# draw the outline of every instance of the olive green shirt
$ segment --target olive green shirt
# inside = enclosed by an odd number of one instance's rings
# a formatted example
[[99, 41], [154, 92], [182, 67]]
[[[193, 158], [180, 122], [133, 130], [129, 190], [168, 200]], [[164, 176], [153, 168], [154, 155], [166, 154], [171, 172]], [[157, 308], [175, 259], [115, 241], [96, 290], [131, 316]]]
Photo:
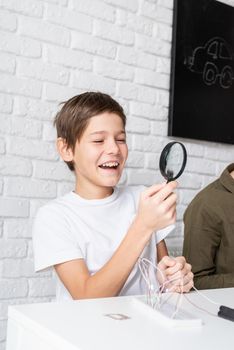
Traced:
[[184, 222], [185, 226], [184, 235], [183, 255], [192, 266], [192, 270], [194, 274], [194, 278], [195, 286], [199, 289], [234, 287], [234, 180], [229, 173], [234, 170], [234, 162], [224, 170], [219, 179], [215, 181], [202, 190], [192, 201], [185, 212], [184, 217]]

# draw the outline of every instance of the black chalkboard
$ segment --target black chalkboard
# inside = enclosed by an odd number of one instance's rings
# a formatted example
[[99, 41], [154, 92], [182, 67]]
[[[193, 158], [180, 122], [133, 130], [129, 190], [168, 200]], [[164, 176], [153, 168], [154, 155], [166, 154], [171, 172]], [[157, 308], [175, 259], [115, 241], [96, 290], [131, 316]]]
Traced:
[[234, 8], [215, 0], [174, 0], [174, 9], [171, 80], [170, 106], [168, 130], [168, 136], [173, 136], [234, 144]]

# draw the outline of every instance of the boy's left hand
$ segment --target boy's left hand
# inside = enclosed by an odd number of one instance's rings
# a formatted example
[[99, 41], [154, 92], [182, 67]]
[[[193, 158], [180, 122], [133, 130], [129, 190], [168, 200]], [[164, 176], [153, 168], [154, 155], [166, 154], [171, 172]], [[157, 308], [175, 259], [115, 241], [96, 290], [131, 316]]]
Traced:
[[189, 292], [193, 285], [193, 274], [191, 271], [191, 265], [187, 263], [184, 257], [182, 256], [174, 258], [168, 256], [164, 256], [158, 264], [158, 268], [161, 270], [157, 272], [157, 277], [160, 285], [164, 286], [163, 290], [166, 291], [184, 293]]

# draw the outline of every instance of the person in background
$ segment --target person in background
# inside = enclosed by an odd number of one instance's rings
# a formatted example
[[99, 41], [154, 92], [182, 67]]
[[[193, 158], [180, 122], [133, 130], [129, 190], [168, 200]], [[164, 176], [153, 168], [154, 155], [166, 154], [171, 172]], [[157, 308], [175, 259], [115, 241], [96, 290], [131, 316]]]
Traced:
[[189, 205], [184, 214], [184, 236], [183, 253], [185, 257], [192, 266], [192, 270], [194, 274], [194, 283], [196, 288], [202, 289], [234, 287], [234, 162], [226, 168], [218, 179], [210, 184], [200, 192], [196, 196]]
[[176, 217], [176, 195], [174, 191], [178, 185], [175, 181], [165, 184], [155, 184], [148, 188], [127, 186], [123, 187], [117, 186], [126, 162], [128, 153], [125, 128], [126, 118], [122, 107], [107, 94], [96, 92], [87, 92], [73, 97], [65, 103], [54, 120], [57, 130], [57, 146], [59, 154], [73, 172], [76, 178], [74, 190], [62, 197], [54, 200], [40, 208], [35, 220], [33, 231], [33, 243], [36, 272], [53, 266], [57, 275], [57, 284], [56, 295], [58, 300], [107, 297], [142, 294], [146, 293], [146, 285], [137, 265], [139, 257], [146, 257], [163, 272], [158, 274], [158, 282], [155, 276], [152, 286], [163, 285], [166, 290], [188, 292], [193, 285], [193, 276], [190, 266], [183, 257], [169, 258], [164, 239], [173, 228]]

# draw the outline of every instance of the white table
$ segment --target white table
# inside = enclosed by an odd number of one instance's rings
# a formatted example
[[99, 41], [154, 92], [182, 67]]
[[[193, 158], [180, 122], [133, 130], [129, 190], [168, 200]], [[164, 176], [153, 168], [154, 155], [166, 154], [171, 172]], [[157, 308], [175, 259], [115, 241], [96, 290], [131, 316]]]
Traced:
[[[202, 319], [203, 325], [199, 327], [178, 328], [165, 326], [155, 318], [151, 311], [141, 310], [134, 302], [132, 297], [118, 297], [112, 298], [83, 300], [64, 303], [46, 303], [15, 306], [9, 306], [7, 345], [7, 350], [100, 350], [121, 350], [164, 350], [168, 349], [175, 350], [228, 349], [234, 348], [234, 322], [216, 317], [196, 308], [183, 298], [181, 308], [191, 313]], [[201, 291], [207, 296], [213, 300], [230, 307], [234, 307], [234, 288]], [[187, 296], [194, 303], [212, 313], [218, 311], [218, 306], [210, 303], [194, 291]], [[104, 315], [111, 313], [123, 314], [131, 318], [123, 320], [116, 320]]]

